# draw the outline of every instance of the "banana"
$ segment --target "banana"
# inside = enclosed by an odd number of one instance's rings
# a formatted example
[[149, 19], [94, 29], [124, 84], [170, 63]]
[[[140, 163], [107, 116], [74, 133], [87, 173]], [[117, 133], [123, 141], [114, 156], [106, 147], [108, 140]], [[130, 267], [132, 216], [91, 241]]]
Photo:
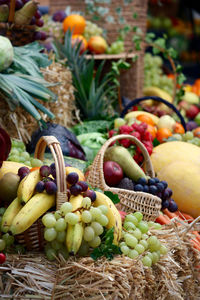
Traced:
[[13, 235], [19, 234], [25, 231], [26, 230], [41, 216], [49, 209], [55, 205], [55, 195], [49, 195], [46, 193], [37, 193], [26, 203], [15, 217], [10, 227], [10, 231], [11, 231]]
[[96, 191], [96, 199], [93, 204], [93, 205], [97, 207], [97, 206], [104, 205], [108, 207], [108, 211], [107, 216], [109, 220], [107, 227], [109, 229], [113, 227], [114, 227], [114, 242], [116, 245], [120, 241], [122, 230], [122, 224], [121, 217], [119, 212], [112, 201], [111, 201], [109, 197], [108, 197], [104, 194]]
[[165, 91], [159, 88], [154, 86], [149, 86], [151, 87], [147, 87], [143, 89], [143, 92], [145, 96], [157, 96], [164, 99], [165, 100], [171, 103], [173, 102], [173, 99], [171, 95]]
[[74, 211], [82, 207], [82, 202], [83, 196], [79, 194], [78, 196], [71, 196], [69, 201], [72, 205], [72, 211]]
[[18, 199], [24, 204], [31, 199], [32, 196], [35, 190], [35, 185], [36, 187], [37, 182], [41, 180], [40, 171], [41, 170], [37, 169], [28, 174], [28, 175], [24, 177], [20, 183], [18, 188], [17, 195]]
[[25, 167], [25, 166], [29, 168], [31, 167], [24, 165], [26, 164], [16, 162], [8, 161], [3, 161], [3, 163], [0, 169], [0, 179], [7, 173], [11, 172], [16, 174], [18, 173], [18, 169], [21, 167]]
[[128, 123], [129, 121], [129, 120], [133, 119], [142, 114], [146, 115], [150, 117], [151, 117], [151, 118], [155, 124], [157, 124], [159, 120], [159, 117], [148, 112], [142, 111], [134, 111], [127, 113], [124, 117], [124, 118]]
[[78, 251], [81, 245], [83, 237], [84, 230], [83, 223], [81, 222], [78, 223], [74, 225], [70, 225], [69, 223], [67, 230], [66, 239], [66, 245], [68, 250], [71, 255], [75, 255]]
[[20, 202], [18, 198], [15, 198], [8, 207], [4, 213], [2, 218], [1, 227], [1, 231], [7, 233], [9, 230], [11, 224], [16, 215], [17, 215], [22, 208], [21, 202]]

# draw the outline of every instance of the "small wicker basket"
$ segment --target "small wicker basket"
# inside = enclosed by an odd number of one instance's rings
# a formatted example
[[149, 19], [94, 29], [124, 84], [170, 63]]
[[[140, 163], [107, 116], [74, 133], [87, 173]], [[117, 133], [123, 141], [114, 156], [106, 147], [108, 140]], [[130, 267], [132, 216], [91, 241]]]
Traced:
[[11, 0], [9, 13], [8, 22], [0, 22], [0, 35], [7, 37], [11, 42], [13, 46], [23, 46], [29, 43], [33, 42], [33, 39], [35, 31], [35, 26], [33, 25], [18, 25], [14, 23], [15, 7], [15, 1], [17, 0]]
[[103, 169], [104, 157], [105, 152], [110, 145], [118, 140], [123, 139], [129, 139], [135, 143], [141, 150], [144, 157], [145, 167], [145, 171], [148, 176], [153, 177], [155, 176], [154, 172], [149, 155], [146, 149], [142, 143], [138, 139], [133, 136], [129, 135], [125, 135], [121, 134], [123, 135], [118, 135], [111, 138], [104, 144], [97, 154], [90, 169], [89, 174], [87, 179], [88, 183], [94, 187], [102, 189], [104, 191], [110, 191], [119, 196], [120, 202], [118, 205], [119, 209], [126, 212], [130, 212], [139, 211], [143, 213], [144, 219], [148, 221], [150, 220], [154, 221], [158, 216], [161, 209], [161, 199], [158, 197], [147, 193], [141, 192], [137, 192], [130, 190], [122, 189], [114, 187], [109, 187], [106, 183], [104, 177]]
[[[43, 160], [46, 147], [47, 145], [50, 149], [55, 163], [56, 171], [57, 186], [56, 203], [56, 209], [60, 209], [61, 205], [68, 200], [67, 191], [66, 177], [64, 160], [60, 144], [57, 139], [53, 136], [42, 136], [38, 142], [35, 150], [34, 157]], [[28, 229], [23, 233], [16, 236], [18, 243], [22, 244], [29, 250], [41, 251], [43, 249], [45, 242], [43, 232], [44, 234], [44, 226], [43, 226], [40, 218]]]

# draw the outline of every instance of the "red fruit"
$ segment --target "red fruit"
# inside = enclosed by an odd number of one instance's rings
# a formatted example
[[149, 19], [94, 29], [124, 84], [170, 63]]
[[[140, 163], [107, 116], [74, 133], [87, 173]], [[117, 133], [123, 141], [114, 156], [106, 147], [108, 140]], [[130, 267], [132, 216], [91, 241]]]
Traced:
[[106, 161], [105, 163], [104, 161], [103, 168], [104, 176], [106, 183], [110, 186], [114, 186], [118, 185], [121, 180], [122, 180], [123, 176], [123, 171], [120, 165], [117, 163], [113, 161]]
[[132, 132], [132, 127], [127, 125], [123, 125], [119, 127], [119, 133], [122, 134], [130, 134], [128, 133]]
[[148, 125], [145, 123], [141, 123], [142, 124], [139, 124], [137, 132], [138, 131], [142, 136], [144, 134], [147, 129]]
[[138, 111], [138, 107], [137, 106], [133, 106], [132, 111]]
[[117, 133], [115, 130], [111, 130], [107, 133], [109, 134], [109, 138], [110, 138]]
[[134, 130], [138, 131], [139, 125], [140, 124], [135, 123], [134, 122], [131, 126], [133, 130]]
[[143, 140], [146, 141], [153, 141], [153, 137], [150, 132], [146, 131], [145, 132], [143, 135]]
[[143, 155], [140, 153], [136, 153], [133, 158], [134, 158], [135, 161], [139, 164], [143, 162]]
[[[135, 137], [140, 140], [141, 140], [141, 136], [139, 132], [137, 131], [133, 131], [135, 132], [132, 132], [129, 134]], [[134, 144], [133, 140], [132, 143], [133, 144]]]
[[199, 108], [195, 105], [191, 105], [186, 111], [186, 116], [190, 119], [194, 119], [199, 112]]
[[131, 141], [127, 139], [121, 139], [123, 140], [119, 140], [119, 144], [126, 148], [129, 148], [131, 144]]
[[123, 222], [127, 214], [127, 213], [123, 211], [119, 211], [120, 217], [121, 215], [122, 222]]
[[0, 264], [2, 264], [6, 261], [6, 257], [5, 254], [1, 253], [0, 254]]

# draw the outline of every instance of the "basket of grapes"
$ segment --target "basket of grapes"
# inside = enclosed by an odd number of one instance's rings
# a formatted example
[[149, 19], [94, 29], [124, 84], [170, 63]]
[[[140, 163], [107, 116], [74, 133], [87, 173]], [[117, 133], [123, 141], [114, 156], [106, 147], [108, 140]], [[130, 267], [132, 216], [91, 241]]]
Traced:
[[37, 26], [42, 28], [43, 24], [43, 20], [41, 18], [41, 14], [38, 8], [38, 3], [34, 0], [2, 0], [0, 3], [0, 35], [4, 36], [10, 39], [13, 46], [22, 46], [32, 42], [37, 39], [46, 39], [46, 34], [38, 31], [36, 31]]
[[[148, 152], [144, 145], [134, 136], [127, 134], [121, 134], [112, 137], [102, 146], [95, 158], [90, 169], [87, 180], [93, 187], [97, 187], [104, 191], [109, 191], [115, 194], [117, 194], [120, 200], [119, 209], [126, 212], [132, 212], [139, 211], [144, 214], [144, 219], [154, 221], [158, 216], [161, 209], [161, 205], [162, 201], [158, 192], [158, 188], [154, 188], [160, 184], [159, 180], [155, 176], [154, 172]], [[125, 140], [125, 139], [129, 140], [139, 148], [144, 158], [144, 171], [139, 166], [132, 157], [127, 149], [117, 144], [119, 140]], [[166, 187], [164, 182], [159, 185], [163, 192]], [[118, 167], [122, 172], [114, 172]], [[117, 179], [117, 175], [120, 180], [119, 182]], [[143, 188], [138, 189], [141, 185]]]

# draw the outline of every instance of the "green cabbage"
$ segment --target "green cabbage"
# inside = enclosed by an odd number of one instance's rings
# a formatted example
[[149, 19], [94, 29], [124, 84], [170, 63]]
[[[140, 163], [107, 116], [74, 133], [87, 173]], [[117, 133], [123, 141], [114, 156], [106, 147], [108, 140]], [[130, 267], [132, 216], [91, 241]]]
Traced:
[[13, 60], [14, 54], [13, 47], [9, 39], [3, 36], [0, 36], [0, 72], [5, 69], [9, 67], [11, 64]]

